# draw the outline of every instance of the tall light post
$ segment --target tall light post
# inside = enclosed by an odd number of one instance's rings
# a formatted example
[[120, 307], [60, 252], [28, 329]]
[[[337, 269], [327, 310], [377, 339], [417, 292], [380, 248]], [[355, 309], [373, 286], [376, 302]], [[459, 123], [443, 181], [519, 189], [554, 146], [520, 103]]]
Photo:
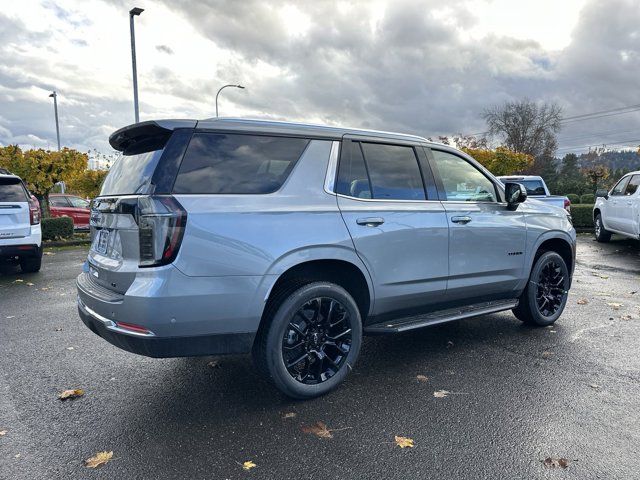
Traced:
[[53, 91], [49, 96], [49, 97], [54, 99], [54, 107], [55, 121], [56, 127], [57, 143], [58, 151], [62, 150], [61, 149], [60, 139], [59, 124], [58, 114], [57, 101], [57, 95], [56, 91]]
[[134, 101], [135, 123], [139, 123], [139, 111], [138, 96], [137, 73], [135, 43], [134, 20], [134, 16], [138, 16], [145, 10], [137, 7], [133, 7], [129, 12], [130, 18], [131, 47], [133, 78]]
[[218, 90], [215, 101], [216, 113], [216, 119], [219, 115], [218, 114], [218, 97], [220, 93], [224, 88], [231, 87], [239, 88], [240, 89], [244, 89], [245, 87], [241, 85], [232, 84], [228, 84], [223, 86]]

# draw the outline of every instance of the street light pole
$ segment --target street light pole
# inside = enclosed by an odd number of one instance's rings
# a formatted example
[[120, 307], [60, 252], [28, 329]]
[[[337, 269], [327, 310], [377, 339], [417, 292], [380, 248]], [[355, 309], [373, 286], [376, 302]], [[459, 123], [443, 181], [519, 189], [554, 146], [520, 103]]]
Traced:
[[60, 139], [59, 124], [58, 116], [57, 99], [57, 95], [56, 91], [53, 91], [49, 96], [49, 97], [54, 99], [54, 107], [55, 121], [56, 127], [57, 143], [58, 151], [62, 150], [61, 149]]
[[244, 89], [245, 87], [241, 85], [232, 84], [228, 84], [223, 86], [218, 90], [215, 100], [216, 114], [216, 118], [218, 118], [218, 97], [221, 91], [225, 88], [229, 87], [233, 87], [241, 89]]
[[135, 45], [134, 18], [134, 16], [138, 16], [145, 10], [140, 8], [136, 7], [129, 10], [130, 20], [131, 47], [133, 78], [134, 102], [135, 123], [139, 123], [139, 109], [138, 96], [137, 71]]

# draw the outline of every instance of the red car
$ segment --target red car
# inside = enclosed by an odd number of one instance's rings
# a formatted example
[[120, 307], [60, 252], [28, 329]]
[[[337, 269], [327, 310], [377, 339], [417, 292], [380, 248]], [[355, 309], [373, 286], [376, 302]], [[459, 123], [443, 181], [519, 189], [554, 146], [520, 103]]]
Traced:
[[78, 196], [63, 194], [49, 194], [49, 204], [51, 217], [58, 217], [67, 216], [72, 218], [75, 229], [88, 229], [90, 216], [89, 201]]

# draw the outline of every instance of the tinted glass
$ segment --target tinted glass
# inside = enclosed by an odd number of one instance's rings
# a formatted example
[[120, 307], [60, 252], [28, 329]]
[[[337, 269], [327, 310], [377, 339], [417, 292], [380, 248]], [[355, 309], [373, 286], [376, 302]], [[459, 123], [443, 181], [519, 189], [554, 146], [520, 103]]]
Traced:
[[341, 154], [336, 192], [337, 193], [357, 198], [362, 198], [371, 199], [371, 190], [362, 152], [359, 143], [346, 141], [342, 143], [344, 149]]
[[376, 199], [417, 200], [425, 200], [426, 198], [418, 163], [412, 147], [367, 143], [361, 143], [372, 186], [372, 197]]
[[67, 197], [72, 207], [77, 208], [89, 208], [89, 203], [87, 200], [77, 197]]
[[133, 155], [121, 155], [115, 162], [111, 168], [101, 188], [100, 195], [139, 194], [151, 193], [151, 180], [152, 176], [162, 152], [162, 149]]
[[50, 196], [49, 199], [49, 205], [55, 207], [69, 207], [69, 205], [67, 201], [64, 196]]
[[538, 180], [523, 180], [521, 181], [516, 181], [516, 183], [520, 183], [524, 186], [526, 190], [528, 195], [547, 195], [542, 181]]
[[0, 178], [0, 202], [24, 202], [28, 201], [25, 189], [19, 179], [13, 178]]
[[630, 177], [624, 177], [624, 178], [620, 180], [612, 190], [610, 195], [615, 196], [619, 196], [624, 194], [628, 181], [629, 183]]
[[174, 193], [193, 194], [199, 193], [218, 194], [260, 194], [271, 193], [279, 189], [286, 179], [308, 143], [308, 139], [233, 134], [198, 133], [193, 136], [179, 170], [174, 187]]
[[625, 194], [628, 196], [633, 195], [638, 191], [638, 187], [640, 186], [640, 175], [633, 175], [626, 187]]
[[479, 170], [461, 157], [445, 152], [433, 150], [436, 167], [442, 180], [446, 195], [446, 200], [453, 201], [496, 202], [497, 198], [494, 184]]

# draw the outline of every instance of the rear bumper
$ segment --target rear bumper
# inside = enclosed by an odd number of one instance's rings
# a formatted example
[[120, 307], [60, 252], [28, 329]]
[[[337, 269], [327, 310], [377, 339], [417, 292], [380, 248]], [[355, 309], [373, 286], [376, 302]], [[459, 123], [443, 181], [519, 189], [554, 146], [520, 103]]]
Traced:
[[251, 349], [255, 335], [254, 333], [242, 333], [207, 335], [179, 337], [158, 337], [152, 334], [138, 334], [131, 332], [126, 332], [119, 328], [116, 323], [98, 314], [85, 305], [78, 297], [78, 310], [80, 318], [87, 327], [97, 335], [117, 347], [129, 352], [150, 357], [159, 358], [181, 357], [239, 353], [248, 353]]
[[42, 255], [42, 251], [40, 246], [35, 244], [7, 245], [0, 244], [0, 258], [23, 257], [38, 257]]

